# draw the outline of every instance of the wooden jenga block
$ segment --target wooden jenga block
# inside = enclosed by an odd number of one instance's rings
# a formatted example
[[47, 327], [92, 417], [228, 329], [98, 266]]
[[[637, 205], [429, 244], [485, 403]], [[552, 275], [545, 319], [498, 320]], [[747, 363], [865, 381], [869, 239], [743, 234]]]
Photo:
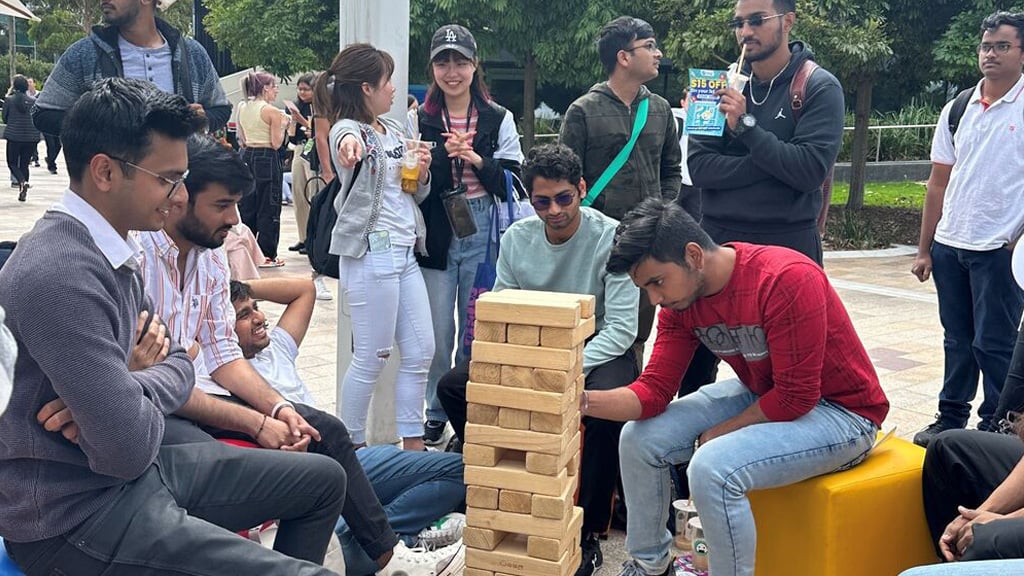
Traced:
[[466, 487], [466, 503], [469, 507], [484, 509], [498, 509], [499, 490], [495, 488], [471, 485]]
[[499, 343], [506, 343], [506, 330], [507, 324], [498, 322], [491, 322], [476, 320], [473, 338], [476, 340]]
[[576, 327], [572, 328], [542, 327], [540, 330], [540, 345], [544, 347], [551, 348], [573, 349], [583, 343], [588, 337], [594, 333], [596, 325], [596, 318], [592, 316], [581, 321]]
[[[470, 407], [477, 405], [488, 405], [492, 407], [506, 407], [529, 411], [562, 414], [580, 401], [572, 395], [516, 388], [468, 382], [466, 392], [466, 397]], [[495, 425], [484, 422], [473, 421], [470, 417], [469, 422], [476, 424]]]
[[[585, 388], [585, 376], [581, 373], [576, 376], [574, 383], [574, 395], [578, 398], [582, 393]], [[581, 363], [582, 366], [582, 360]]]
[[468, 568], [468, 567], [464, 569], [463, 576], [495, 576], [495, 573], [493, 571], [477, 569], [478, 568]]
[[530, 430], [546, 433], [555, 434], [564, 431], [575, 419], [578, 412], [578, 404], [571, 405], [567, 411], [560, 414], [554, 414], [539, 412], [531, 412]]
[[498, 531], [484, 528], [465, 526], [463, 532], [463, 540], [467, 547], [486, 550], [494, 550], [505, 536], [505, 532]]
[[554, 370], [539, 368], [533, 369], [533, 388], [538, 391], [564, 393], [572, 387], [578, 375], [582, 374], [581, 365], [575, 369], [565, 370]]
[[466, 518], [467, 525], [477, 527], [503, 531], [518, 534], [533, 535], [551, 538], [560, 538], [565, 534], [568, 520], [557, 520], [537, 517], [526, 514], [520, 514], [496, 510], [467, 508]]
[[516, 490], [536, 494], [543, 494], [555, 496], [560, 495], [571, 481], [564, 469], [558, 476], [549, 476], [530, 473], [526, 470], [524, 461], [511, 459], [504, 459], [495, 466], [487, 467], [467, 465], [464, 469], [464, 482], [470, 486], [477, 486]]
[[499, 427], [514, 430], [529, 430], [531, 423], [531, 412], [529, 411], [504, 407], [499, 408]]
[[512, 298], [507, 294], [501, 294], [497, 292], [487, 292], [477, 299], [475, 309], [475, 320], [509, 323], [523, 323], [539, 326], [549, 326], [573, 328], [580, 322], [580, 305], [576, 302], [535, 299], [528, 300]]
[[581, 435], [577, 428], [573, 438], [569, 443], [566, 450], [558, 454], [549, 454], [533, 452], [526, 453], [526, 470], [532, 473], [547, 475], [558, 475], [561, 471], [566, 469], [569, 462], [578, 452]]
[[493, 467], [504, 457], [506, 450], [497, 447], [477, 444], [464, 444], [463, 449], [463, 459], [465, 465]]
[[529, 389], [533, 387], [533, 369], [528, 367], [503, 365], [501, 368], [500, 385], [508, 387]]
[[469, 381], [491, 384], [501, 384], [501, 365], [482, 362], [474, 360], [470, 363]]
[[577, 483], [573, 480], [560, 495], [555, 496], [536, 494], [532, 495], [531, 500], [531, 515], [540, 518], [545, 518], [557, 520], [562, 520], [569, 518], [573, 509], [575, 490]]
[[572, 457], [567, 464], [567, 473], [570, 477], [574, 476], [578, 473], [579, 467], [580, 457], [579, 453], [575, 453]]
[[[490, 403], [484, 404], [478, 403], [468, 397], [467, 391], [467, 422], [492, 426], [498, 425], [499, 410], [497, 406]], [[471, 387], [472, 383], [466, 386]]]
[[510, 430], [497, 427], [468, 423], [466, 427], [465, 436], [468, 442], [526, 452], [535, 452], [559, 455], [569, 446], [575, 431], [570, 428], [560, 435], [542, 433], [524, 430]]
[[507, 332], [507, 343], [528, 346], [540, 346], [540, 340], [541, 326], [517, 324], [509, 324]]
[[466, 549], [466, 563], [468, 567], [486, 570], [492, 570], [496, 573], [524, 576], [566, 576], [574, 573], [579, 565], [580, 559], [579, 550], [567, 550], [557, 562], [528, 557], [527, 536], [510, 534], [492, 551], [488, 551], [470, 548]]
[[564, 302], [580, 305], [581, 318], [587, 318], [593, 316], [596, 310], [596, 297], [588, 294], [582, 294], [525, 290], [506, 290], [499, 292], [491, 292], [490, 299], [503, 300], [514, 302]]
[[472, 346], [472, 357], [480, 361], [497, 364], [521, 366], [559, 370], [569, 370], [578, 364], [580, 354], [567, 350], [529, 346], [524, 346], [477, 341], [475, 340]]
[[531, 493], [505, 489], [500, 491], [498, 509], [503, 511], [521, 514], [530, 514], [532, 507], [532, 495]]
[[582, 523], [582, 508], [573, 508], [572, 519], [567, 529], [566, 537], [555, 539], [546, 538], [538, 536], [527, 536], [527, 551], [529, 556], [549, 560], [558, 560], [568, 550], [573, 550], [579, 546], [578, 541]]

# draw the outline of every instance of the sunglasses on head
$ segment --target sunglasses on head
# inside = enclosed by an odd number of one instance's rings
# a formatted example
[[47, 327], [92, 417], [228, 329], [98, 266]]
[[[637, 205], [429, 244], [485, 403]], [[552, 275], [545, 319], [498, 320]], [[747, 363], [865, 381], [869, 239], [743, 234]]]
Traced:
[[535, 197], [531, 198], [531, 203], [535, 210], [540, 211], [548, 210], [553, 202], [557, 203], [559, 206], [564, 207], [571, 205], [575, 199], [576, 193], [574, 192], [562, 192], [553, 197]]

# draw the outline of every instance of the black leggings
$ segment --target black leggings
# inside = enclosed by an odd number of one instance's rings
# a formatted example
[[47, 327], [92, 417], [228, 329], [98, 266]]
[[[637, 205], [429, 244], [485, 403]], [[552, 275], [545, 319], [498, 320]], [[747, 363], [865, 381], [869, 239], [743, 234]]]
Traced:
[[11, 174], [12, 180], [19, 184], [29, 182], [29, 166], [32, 158], [36, 153], [37, 142], [21, 142], [8, 140], [6, 147], [6, 158]]

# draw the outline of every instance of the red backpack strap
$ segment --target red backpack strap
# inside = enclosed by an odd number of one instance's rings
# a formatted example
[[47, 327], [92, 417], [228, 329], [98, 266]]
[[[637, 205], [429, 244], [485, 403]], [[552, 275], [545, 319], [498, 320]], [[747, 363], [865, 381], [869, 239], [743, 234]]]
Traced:
[[805, 95], [806, 84], [811, 75], [820, 66], [812, 60], [805, 60], [801, 66], [794, 75], [791, 85], [791, 108], [793, 112], [794, 123], [798, 121], [801, 113]]

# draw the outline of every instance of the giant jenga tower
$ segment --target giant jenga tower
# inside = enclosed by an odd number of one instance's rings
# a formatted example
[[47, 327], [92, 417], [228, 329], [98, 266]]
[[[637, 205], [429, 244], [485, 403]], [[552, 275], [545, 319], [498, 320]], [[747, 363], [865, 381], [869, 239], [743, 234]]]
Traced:
[[565, 576], [574, 574], [580, 563], [580, 535], [583, 509], [573, 506], [578, 480], [580, 441], [579, 397], [583, 390], [582, 355], [584, 341], [595, 331], [594, 296], [517, 290], [484, 293], [476, 302], [475, 333], [467, 394], [468, 421], [465, 432], [464, 458], [467, 489], [467, 523], [463, 539], [467, 547], [465, 576]]

